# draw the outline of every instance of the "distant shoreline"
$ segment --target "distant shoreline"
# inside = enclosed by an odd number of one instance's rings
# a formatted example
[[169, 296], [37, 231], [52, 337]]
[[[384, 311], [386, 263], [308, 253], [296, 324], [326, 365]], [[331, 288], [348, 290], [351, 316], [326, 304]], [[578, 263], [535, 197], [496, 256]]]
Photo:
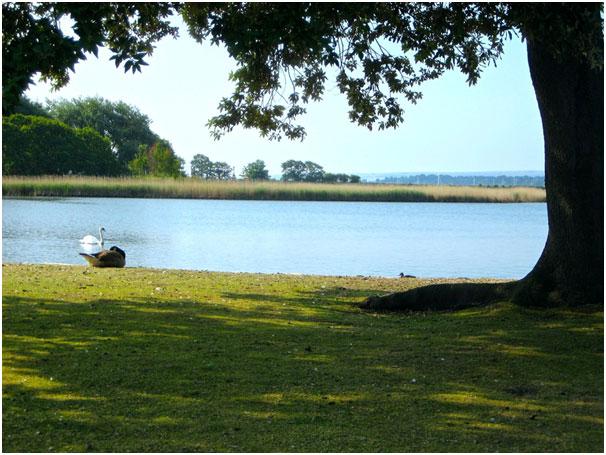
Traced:
[[194, 178], [158, 178], [58, 176], [22, 177], [4, 176], [2, 184], [3, 197], [106, 197], [250, 200], [313, 201], [392, 202], [470, 202], [487, 203], [545, 202], [545, 189], [530, 187], [495, 187], [382, 184], [332, 184], [268, 181], [250, 181], [242, 180], [230, 181], [202, 180]]

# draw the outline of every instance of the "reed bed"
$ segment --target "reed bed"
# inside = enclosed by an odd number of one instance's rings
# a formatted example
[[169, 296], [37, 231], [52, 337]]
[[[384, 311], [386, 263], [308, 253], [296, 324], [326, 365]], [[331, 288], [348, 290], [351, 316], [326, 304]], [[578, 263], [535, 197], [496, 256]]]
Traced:
[[545, 202], [545, 190], [540, 188], [522, 187], [501, 187], [497, 188], [479, 187], [412, 185], [298, 183], [272, 181], [211, 181], [194, 178], [160, 178], [64, 176], [18, 177], [3, 177], [2, 189], [4, 197], [113, 197], [158, 198], [212, 199], [257, 200], [330, 201], [409, 202]]

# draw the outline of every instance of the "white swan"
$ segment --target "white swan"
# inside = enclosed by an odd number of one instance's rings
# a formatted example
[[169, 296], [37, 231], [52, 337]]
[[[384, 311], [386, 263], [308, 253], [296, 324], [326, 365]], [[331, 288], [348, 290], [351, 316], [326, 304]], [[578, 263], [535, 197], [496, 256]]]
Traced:
[[104, 242], [103, 233], [105, 232], [105, 228], [100, 226], [99, 231], [99, 239], [91, 235], [87, 235], [81, 239], [80, 238], [80, 243], [82, 244], [91, 245], [98, 244], [103, 250]]

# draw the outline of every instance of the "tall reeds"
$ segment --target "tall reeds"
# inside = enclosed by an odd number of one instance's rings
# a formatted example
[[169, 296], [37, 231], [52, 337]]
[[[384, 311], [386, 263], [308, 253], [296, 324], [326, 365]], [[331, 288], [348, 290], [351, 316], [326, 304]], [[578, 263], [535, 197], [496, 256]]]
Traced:
[[40, 177], [3, 177], [3, 197], [115, 197], [160, 198], [223, 199], [258, 200], [365, 201], [386, 202], [545, 202], [545, 191], [539, 188], [523, 187], [504, 187], [494, 188], [482, 187], [364, 184], [340, 184], [294, 183], [274, 181], [227, 181], [205, 180], [194, 178], [145, 178], [123, 177], [119, 178], [66, 176], [44, 176]]

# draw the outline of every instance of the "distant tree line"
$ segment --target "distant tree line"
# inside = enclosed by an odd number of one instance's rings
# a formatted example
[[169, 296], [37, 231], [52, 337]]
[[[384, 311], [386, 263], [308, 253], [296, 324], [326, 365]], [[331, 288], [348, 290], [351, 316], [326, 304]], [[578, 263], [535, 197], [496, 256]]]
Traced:
[[[79, 98], [70, 100], [50, 101], [44, 105], [22, 97], [14, 115], [3, 116], [2, 175], [63, 175], [68, 174], [110, 176], [124, 175], [170, 177], [185, 176], [183, 159], [176, 155], [170, 143], [153, 132], [150, 127], [151, 120], [135, 107], [122, 102], [113, 102], [99, 97]], [[282, 163], [282, 181], [293, 182], [337, 183], [360, 183], [360, 176], [326, 172], [321, 165], [310, 161], [288, 160]], [[213, 180], [230, 180], [236, 178], [234, 168], [224, 161], [212, 161], [207, 155], [196, 154], [191, 161], [191, 177]], [[246, 165], [239, 177], [255, 181], [270, 179], [269, 172], [263, 160], [257, 160]]]
[[17, 108], [17, 113], [3, 118], [3, 175], [75, 174], [107, 176], [120, 175], [145, 175], [178, 177], [185, 175], [183, 169], [184, 161], [175, 154], [169, 142], [162, 139], [150, 129], [150, 119], [136, 108], [123, 102], [112, 102], [98, 97], [48, 102], [45, 107], [24, 97]]
[[508, 176], [504, 175], [494, 176], [484, 176], [480, 175], [472, 176], [455, 176], [440, 174], [420, 174], [416, 175], [385, 177], [374, 181], [377, 183], [388, 184], [409, 184], [432, 185], [471, 186], [514, 186], [541, 187], [545, 187], [545, 180], [543, 176]]
[[[341, 183], [360, 183], [360, 177], [356, 175], [326, 173], [320, 164], [309, 161], [288, 160], [282, 163], [282, 173], [281, 180], [289, 182]], [[224, 162], [214, 162], [204, 154], [196, 154], [191, 161], [191, 176], [209, 180], [224, 180], [235, 179], [234, 168]], [[257, 181], [270, 179], [269, 172], [264, 161], [259, 159], [246, 165], [240, 175], [242, 179]]]
[[193, 157], [191, 164], [191, 176], [210, 180], [230, 180], [235, 178], [234, 173], [234, 168], [224, 162], [212, 162], [206, 155], [198, 154]]
[[284, 181], [301, 182], [334, 183], [360, 183], [360, 176], [354, 175], [326, 173], [320, 164], [309, 161], [288, 160], [282, 164], [282, 175], [281, 179]]

